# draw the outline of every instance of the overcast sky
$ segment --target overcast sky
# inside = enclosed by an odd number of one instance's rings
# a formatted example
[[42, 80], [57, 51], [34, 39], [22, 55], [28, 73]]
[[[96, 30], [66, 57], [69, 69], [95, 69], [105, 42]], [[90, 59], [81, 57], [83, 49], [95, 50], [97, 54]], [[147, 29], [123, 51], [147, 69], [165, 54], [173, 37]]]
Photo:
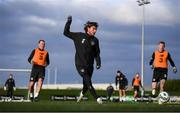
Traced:
[[[139, 7], [136, 0], [0, 0], [0, 68], [26, 68], [30, 70], [31, 66], [27, 61], [27, 59], [32, 50], [37, 47], [37, 43], [39, 39], [46, 39], [46, 49], [49, 51], [51, 64], [48, 68], [52, 70], [51, 75], [52, 80], [54, 76], [53, 70], [57, 67], [58, 73], [57, 83], [81, 83], [82, 81], [75, 68], [74, 61], [75, 49], [72, 41], [64, 36], [63, 33], [64, 26], [68, 15], [72, 15], [73, 19], [71, 27], [71, 31], [76, 32], [83, 32], [83, 25], [88, 21], [95, 21], [99, 23], [99, 27], [96, 36], [100, 40], [100, 45], [102, 62], [102, 66], [101, 70], [94, 69], [93, 82], [100, 83], [110, 83], [114, 82], [115, 76], [117, 69], [121, 70], [127, 77], [130, 82], [136, 72], [141, 72], [141, 33], [142, 7]], [[153, 52], [157, 48], [157, 43], [162, 40], [166, 42], [166, 48], [170, 53], [178, 69], [178, 74], [172, 74], [172, 68], [169, 68], [169, 79], [174, 78], [180, 78], [180, 12], [180, 0], [151, 0], [151, 4], [145, 5], [145, 66], [144, 81], [146, 85], [150, 85], [152, 76], [152, 71], [149, 65], [149, 61]]]

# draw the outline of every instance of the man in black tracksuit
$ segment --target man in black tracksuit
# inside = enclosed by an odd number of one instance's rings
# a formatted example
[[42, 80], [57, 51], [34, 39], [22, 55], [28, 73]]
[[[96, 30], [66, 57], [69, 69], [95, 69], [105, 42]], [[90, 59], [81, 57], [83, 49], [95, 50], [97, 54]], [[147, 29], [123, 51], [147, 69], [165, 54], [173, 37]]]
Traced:
[[115, 80], [116, 90], [117, 88], [118, 83], [119, 85], [119, 101], [122, 102], [120, 101], [125, 101], [125, 99], [126, 93], [125, 93], [127, 88], [126, 88], [128, 85], [128, 81], [124, 74], [120, 71], [118, 69], [117, 74]]
[[83, 95], [89, 90], [92, 95], [93, 95], [94, 99], [97, 99], [97, 103], [102, 102], [100, 98], [99, 99], [94, 88], [92, 85], [92, 81], [91, 80], [93, 72], [94, 58], [96, 61], [96, 67], [98, 70], [101, 66], [101, 61], [100, 54], [99, 43], [98, 39], [94, 36], [96, 32], [98, 25], [96, 22], [87, 22], [84, 27], [85, 33], [79, 32], [70, 32], [70, 26], [72, 21], [72, 17], [70, 16], [69, 16], [64, 29], [64, 35], [73, 40], [75, 45], [76, 50], [75, 59], [75, 64], [78, 72], [81, 76], [83, 79], [83, 88], [80, 94], [80, 96], [78, 100], [78, 102], [82, 99]]
[[4, 87], [5, 91], [7, 88], [7, 96], [11, 98], [13, 97], [13, 90], [17, 89], [15, 87], [15, 80], [13, 79], [13, 75], [11, 74], [10, 73], [9, 77], [5, 83]]

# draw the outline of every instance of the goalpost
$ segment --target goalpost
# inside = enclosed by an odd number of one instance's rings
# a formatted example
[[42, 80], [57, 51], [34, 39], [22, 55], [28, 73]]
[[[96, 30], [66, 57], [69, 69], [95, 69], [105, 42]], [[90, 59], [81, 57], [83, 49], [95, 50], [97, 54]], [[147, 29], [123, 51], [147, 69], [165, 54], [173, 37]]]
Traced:
[[[26, 89], [28, 90], [29, 76], [30, 78], [31, 69], [6, 69], [0, 68], [0, 87], [3, 88], [6, 81], [9, 77], [9, 74], [12, 74], [15, 81], [15, 84], [18, 89]], [[29, 99], [29, 90], [28, 92], [27, 90], [27, 95], [23, 95], [25, 96], [28, 101]], [[26, 76], [21, 76], [24, 75]]]
[[12, 72], [31, 72], [31, 69], [0, 69], [0, 72], [6, 71], [7, 73], [7, 71]]

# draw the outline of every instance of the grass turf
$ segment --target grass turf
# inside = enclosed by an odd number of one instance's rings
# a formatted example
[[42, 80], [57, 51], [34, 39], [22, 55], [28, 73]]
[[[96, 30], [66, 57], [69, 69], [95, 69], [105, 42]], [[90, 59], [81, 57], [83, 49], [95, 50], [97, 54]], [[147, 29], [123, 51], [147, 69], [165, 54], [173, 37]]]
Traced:
[[[89, 111], [87, 112], [96, 111], [103, 111], [101, 112], [108, 111], [134, 111], [171, 111], [175, 112], [176, 111], [180, 111], [180, 105], [178, 104], [167, 104], [159, 105], [156, 103], [152, 103], [140, 102], [142, 103], [128, 102], [121, 103], [117, 102], [105, 102], [104, 104], [100, 105], [93, 101], [92, 97], [88, 92], [86, 95], [89, 99], [88, 101], [84, 101], [79, 103], [76, 103], [76, 101], [52, 101], [50, 100], [50, 96], [55, 95], [67, 95], [71, 96], [75, 95], [79, 95], [80, 90], [42, 90], [41, 94], [40, 95], [40, 101], [38, 102], [32, 102], [28, 103], [22, 102], [16, 103], [12, 102], [4, 102], [0, 103], [0, 111], [14, 111], [18, 112], [23, 111], [23, 112], [36, 111], [48, 112], [64, 111], [64, 112], [69, 111], [69, 112], [74, 111], [82, 112]], [[27, 94], [27, 90], [18, 90], [14, 93], [17, 94], [21, 94], [25, 95]], [[106, 95], [106, 92], [104, 91], [98, 91], [98, 95]], [[170, 94], [176, 95], [180, 95], [179, 92], [171, 92]], [[128, 95], [132, 95], [132, 92], [128, 92], [127, 91]], [[4, 93], [1, 89], [1, 94], [4, 94], [5, 92]], [[113, 95], [118, 95], [118, 92], [117, 92]]]
[[74, 101], [54, 102], [56, 101], [39, 101], [41, 102], [25, 103], [0, 103], [0, 111], [15, 111], [17, 112], [22, 111], [26, 112], [27, 111], [44, 111], [49, 112], [49, 111], [53, 112], [58, 111], [67, 111], [71, 112], [72, 111], [77, 111], [79, 112], [84, 111], [82, 112], [89, 111], [87, 112], [92, 111], [171, 111], [175, 112], [176, 111], [180, 111], [180, 105], [176, 104], [168, 104], [160, 105], [153, 103], [118, 103], [108, 102], [101, 105], [97, 104], [96, 102], [90, 101], [83, 102], [79, 103], [77, 103]]

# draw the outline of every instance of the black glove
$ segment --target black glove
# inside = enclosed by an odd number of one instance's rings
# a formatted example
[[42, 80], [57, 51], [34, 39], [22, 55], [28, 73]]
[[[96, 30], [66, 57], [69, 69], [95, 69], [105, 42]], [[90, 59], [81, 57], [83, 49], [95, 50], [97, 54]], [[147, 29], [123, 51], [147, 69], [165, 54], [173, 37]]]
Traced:
[[96, 65], [96, 69], [100, 69], [101, 67], [101, 65]]
[[68, 16], [67, 20], [71, 22], [72, 20], [72, 16]]
[[175, 67], [173, 67], [173, 72], [176, 73], [177, 72], [177, 68]]

